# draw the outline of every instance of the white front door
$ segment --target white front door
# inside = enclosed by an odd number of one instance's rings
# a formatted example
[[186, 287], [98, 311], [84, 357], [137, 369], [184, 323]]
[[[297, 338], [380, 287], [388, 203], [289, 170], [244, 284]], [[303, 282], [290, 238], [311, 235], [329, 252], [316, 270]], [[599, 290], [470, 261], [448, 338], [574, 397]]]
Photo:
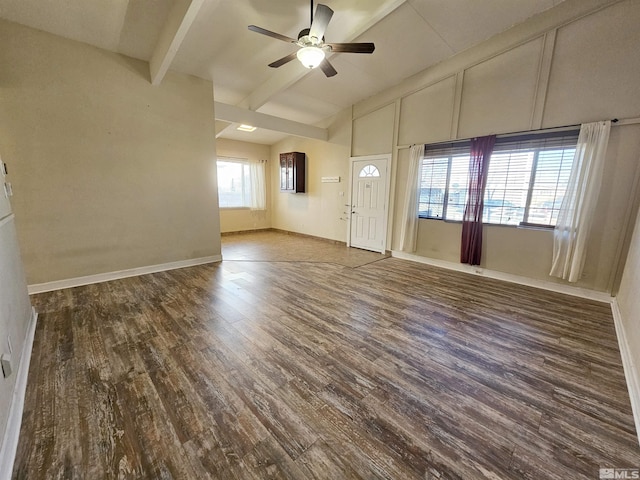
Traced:
[[386, 223], [388, 208], [388, 170], [389, 160], [388, 156], [377, 156], [379, 157], [352, 158], [351, 185], [350, 246], [384, 253], [386, 249]]

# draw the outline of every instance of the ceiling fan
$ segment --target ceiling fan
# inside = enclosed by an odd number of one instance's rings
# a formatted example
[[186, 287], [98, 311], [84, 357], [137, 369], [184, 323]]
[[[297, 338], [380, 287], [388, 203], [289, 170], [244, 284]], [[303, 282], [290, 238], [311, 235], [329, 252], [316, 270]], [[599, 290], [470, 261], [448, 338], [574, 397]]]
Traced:
[[310, 69], [319, 67], [327, 77], [332, 77], [338, 73], [325, 57], [327, 52], [354, 53], [361, 53], [372, 54], [375, 48], [374, 43], [325, 43], [324, 34], [328, 24], [334, 12], [326, 5], [318, 4], [314, 17], [313, 10], [313, 0], [311, 0], [311, 21], [310, 28], [306, 28], [300, 31], [297, 40], [287, 36], [253, 25], [248, 26], [249, 30], [287, 42], [301, 47], [296, 51], [268, 65], [273, 68], [277, 68], [291, 61], [297, 57], [304, 66]]

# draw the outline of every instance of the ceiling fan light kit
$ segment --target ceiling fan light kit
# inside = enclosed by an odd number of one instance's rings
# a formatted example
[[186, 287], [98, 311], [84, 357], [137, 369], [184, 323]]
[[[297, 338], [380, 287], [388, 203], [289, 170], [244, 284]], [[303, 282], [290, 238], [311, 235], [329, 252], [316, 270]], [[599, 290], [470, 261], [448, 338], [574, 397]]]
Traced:
[[325, 58], [325, 54], [324, 50], [318, 47], [312, 46], [307, 46], [309, 47], [304, 47], [297, 51], [296, 55], [299, 61], [307, 68], [312, 69], [318, 67]]
[[296, 58], [307, 68], [312, 69], [319, 66], [327, 77], [332, 77], [338, 73], [325, 57], [327, 52], [354, 53], [361, 53], [372, 54], [376, 46], [372, 43], [324, 43], [324, 34], [330, 20], [334, 13], [332, 9], [325, 5], [319, 3], [313, 16], [313, 0], [311, 0], [311, 23], [310, 28], [301, 30], [297, 40], [275, 32], [253, 25], [249, 25], [249, 30], [300, 46], [298, 51], [273, 62], [269, 66], [276, 69]]

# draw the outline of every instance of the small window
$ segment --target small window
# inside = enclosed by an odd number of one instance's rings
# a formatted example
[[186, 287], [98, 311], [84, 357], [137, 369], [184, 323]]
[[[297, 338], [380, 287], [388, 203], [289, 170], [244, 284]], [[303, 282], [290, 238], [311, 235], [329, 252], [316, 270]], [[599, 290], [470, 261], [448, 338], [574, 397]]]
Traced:
[[[498, 137], [490, 158], [484, 200], [483, 223], [509, 225], [555, 226], [560, 208], [567, 187], [579, 131], [535, 133]], [[445, 144], [427, 145], [422, 163], [419, 202], [420, 217], [456, 221], [462, 220], [467, 199], [470, 145], [470, 140]]]
[[220, 208], [249, 208], [251, 203], [250, 167], [247, 161], [232, 159], [218, 159], [217, 164], [217, 175], [219, 204]]
[[380, 174], [378, 168], [373, 165], [368, 165], [364, 166], [361, 170], [359, 174], [359, 177], [380, 177]]

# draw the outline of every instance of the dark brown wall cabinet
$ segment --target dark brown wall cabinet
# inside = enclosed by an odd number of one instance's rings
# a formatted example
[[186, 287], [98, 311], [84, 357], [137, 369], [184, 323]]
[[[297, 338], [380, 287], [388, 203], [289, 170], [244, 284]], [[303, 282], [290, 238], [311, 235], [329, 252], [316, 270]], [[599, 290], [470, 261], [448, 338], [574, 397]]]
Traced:
[[297, 152], [280, 153], [280, 190], [284, 192], [301, 193], [305, 193], [305, 167], [306, 157], [305, 153]]

